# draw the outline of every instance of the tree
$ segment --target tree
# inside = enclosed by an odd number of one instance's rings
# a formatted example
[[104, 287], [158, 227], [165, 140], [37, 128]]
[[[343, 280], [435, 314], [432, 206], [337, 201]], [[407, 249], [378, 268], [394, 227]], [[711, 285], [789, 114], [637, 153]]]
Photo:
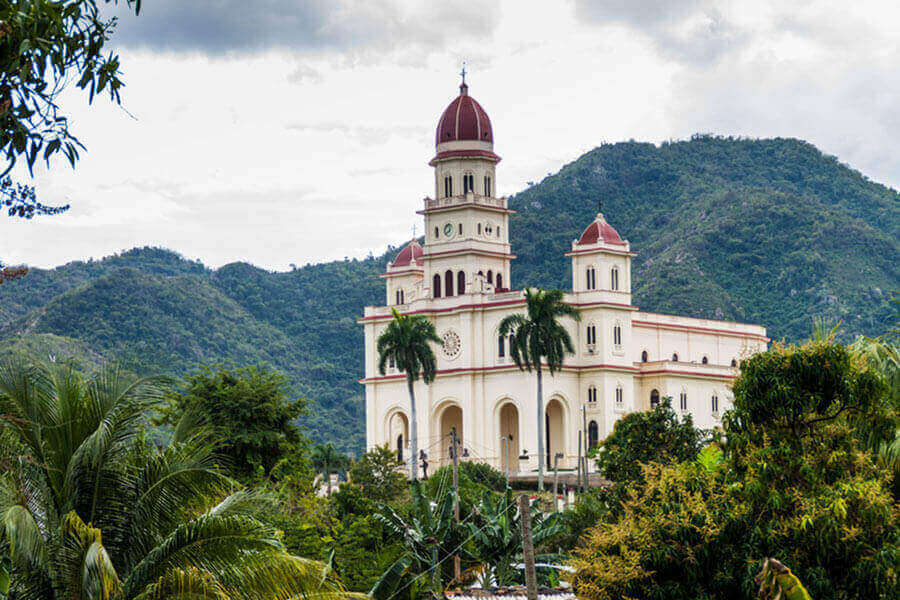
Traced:
[[544, 416], [542, 389], [543, 359], [552, 377], [562, 366], [565, 355], [575, 352], [567, 330], [557, 321], [561, 317], [568, 317], [580, 322], [580, 314], [577, 309], [563, 302], [563, 292], [559, 290], [546, 291], [525, 289], [526, 313], [509, 315], [502, 320], [499, 327], [499, 335], [503, 338], [512, 334], [513, 338], [510, 344], [510, 353], [513, 360], [520, 369], [530, 371], [534, 369], [537, 377], [538, 489], [543, 491], [544, 455]]
[[455, 494], [451, 491], [433, 500], [424, 493], [420, 480], [413, 480], [411, 487], [412, 501], [407, 518], [403, 516], [390, 506], [382, 503], [378, 505], [376, 517], [392, 535], [404, 542], [404, 552], [382, 575], [371, 590], [370, 595], [377, 600], [391, 598], [410, 588], [420, 575], [430, 572], [430, 591], [438, 596], [443, 590], [442, 582], [449, 563], [447, 559], [457, 553], [464, 558], [469, 558], [462, 544], [461, 528], [455, 523], [453, 508]]
[[325, 480], [327, 488], [327, 493], [331, 494], [331, 474], [336, 472], [345, 467], [348, 463], [348, 457], [335, 449], [332, 443], [328, 443], [324, 445], [318, 445], [314, 447], [311, 456], [312, 463], [317, 472], [321, 473]]
[[246, 481], [258, 476], [259, 470], [266, 478], [278, 462], [295, 453], [306, 443], [296, 422], [297, 418], [306, 411], [307, 400], [290, 398], [286, 378], [274, 369], [264, 365], [237, 367], [226, 365], [205, 365], [185, 378], [183, 389], [170, 395], [170, 402], [162, 421], [172, 425], [188, 414], [213, 428], [221, 437], [220, 453], [225, 457], [236, 475]]
[[[7, 175], [20, 156], [25, 159], [30, 171], [39, 156], [49, 165], [51, 157], [61, 151], [73, 167], [84, 145], [70, 132], [68, 120], [57, 104], [57, 99], [71, 81], [87, 92], [90, 103], [97, 94], [106, 92], [111, 100], [120, 105], [120, 91], [123, 86], [117, 55], [104, 52], [116, 25], [116, 18], [104, 19], [101, 15], [102, 4], [119, 4], [118, 0], [12, 0], [0, 4], [0, 127], [2, 134], [0, 150], [6, 157], [7, 165], [1, 175]], [[121, 0], [137, 14], [141, 11], [141, 0]]]
[[397, 499], [406, 491], [407, 487], [405, 478], [398, 470], [398, 463], [396, 454], [386, 445], [376, 447], [364, 454], [349, 468], [349, 477], [351, 482], [359, 486], [367, 497], [376, 502], [389, 502]]
[[639, 480], [641, 473], [641, 465], [652, 462], [665, 463], [693, 460], [710, 437], [708, 432], [695, 428], [689, 414], [680, 419], [671, 406], [671, 398], [665, 397], [662, 402], [651, 410], [631, 413], [616, 422], [610, 435], [603, 441], [602, 446], [596, 457], [597, 469], [609, 480], [620, 483]]
[[381, 374], [385, 375], [388, 364], [393, 361], [397, 369], [405, 373], [410, 401], [410, 479], [417, 480], [418, 440], [417, 421], [414, 388], [414, 383], [421, 375], [425, 384], [430, 384], [436, 376], [436, 360], [429, 342], [442, 345], [442, 341], [437, 335], [434, 324], [425, 317], [419, 316], [402, 315], [392, 308], [393, 318], [377, 340], [377, 349], [379, 357], [378, 369]]
[[[753, 579], [763, 558], [775, 556], [803, 583], [810, 596], [818, 600], [897, 597], [900, 587], [896, 566], [900, 548], [900, 509], [892, 497], [887, 472], [876, 464], [874, 454], [862, 449], [847, 414], [868, 414], [882, 402], [883, 388], [870, 382], [867, 367], [858, 361], [848, 360], [832, 340], [787, 347], [776, 344], [767, 352], [743, 361], [741, 373], [734, 383], [735, 407], [725, 418], [725, 453], [707, 448], [692, 462], [644, 465], [641, 480], [628, 487], [621, 509], [603, 515], [599, 523], [585, 534], [584, 542], [576, 551], [574, 584], [579, 597], [597, 600], [616, 597], [749, 599], [755, 597], [759, 586]], [[794, 414], [774, 405], [765, 410], [765, 403], [785, 400], [798, 410]]]
[[261, 494], [245, 489], [216, 467], [215, 440], [186, 419], [179, 423], [170, 442], [162, 447], [147, 443], [142, 431], [151, 410], [159, 408], [164, 397], [158, 378], [136, 379], [110, 365], [87, 377], [65, 364], [29, 365], [15, 358], [0, 363], [0, 547], [8, 549], [12, 564], [12, 597], [19, 599], [79, 600], [86, 597], [107, 600], [217, 598], [345, 597], [326, 565], [287, 554], [277, 530], [257, 518], [268, 501]]

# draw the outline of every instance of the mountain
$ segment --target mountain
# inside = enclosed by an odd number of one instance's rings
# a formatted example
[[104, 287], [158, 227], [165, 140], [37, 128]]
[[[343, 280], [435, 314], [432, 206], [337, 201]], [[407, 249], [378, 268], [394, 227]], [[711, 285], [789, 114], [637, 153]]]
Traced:
[[[814, 316], [841, 323], [842, 337], [885, 332], [892, 314], [890, 291], [900, 288], [900, 196], [803, 142], [791, 139], [750, 140], [696, 136], [690, 140], [658, 145], [630, 142], [601, 146], [512, 198], [511, 240], [518, 259], [513, 263], [512, 284], [570, 288], [570, 262], [563, 255], [596, 213], [599, 200], [607, 217], [638, 254], [634, 262], [634, 302], [645, 310], [765, 324], [772, 338], [794, 340], [807, 336]], [[355, 323], [365, 305], [384, 302], [383, 282], [377, 277], [397, 249], [378, 257], [310, 265], [287, 272], [271, 272], [240, 262], [212, 270], [165, 249], [141, 248], [97, 261], [75, 262], [50, 270], [33, 269], [26, 278], [0, 285], [0, 345], [40, 355], [71, 356], [89, 366], [114, 356], [135, 372], [180, 376], [201, 362], [270, 363], [291, 377], [296, 393], [313, 399], [314, 408], [304, 421], [314, 439], [334, 441], [346, 450], [362, 448], [364, 435], [362, 377], [362, 329]]]

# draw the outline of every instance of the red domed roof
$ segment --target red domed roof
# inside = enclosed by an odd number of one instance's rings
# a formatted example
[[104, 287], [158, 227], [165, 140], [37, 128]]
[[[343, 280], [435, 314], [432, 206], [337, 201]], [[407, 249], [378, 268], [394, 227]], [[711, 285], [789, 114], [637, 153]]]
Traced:
[[625, 245], [616, 230], [605, 221], [601, 213], [585, 230], [578, 241], [576, 245], [592, 245], [601, 241], [607, 244]]
[[460, 95], [450, 103], [443, 113], [438, 123], [436, 134], [436, 145], [444, 142], [463, 141], [477, 141], [493, 143], [493, 138], [491, 124], [487, 114], [477, 101], [468, 95], [468, 87], [464, 82], [460, 87]]
[[413, 240], [403, 248], [391, 264], [392, 267], [397, 267], [408, 266], [411, 262], [416, 261], [423, 255], [423, 247], [415, 240]]

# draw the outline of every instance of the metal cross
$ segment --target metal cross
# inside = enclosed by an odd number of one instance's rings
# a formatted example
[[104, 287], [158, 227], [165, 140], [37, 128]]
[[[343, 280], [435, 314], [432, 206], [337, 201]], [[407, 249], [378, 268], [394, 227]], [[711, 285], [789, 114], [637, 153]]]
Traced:
[[412, 227], [413, 235], [413, 239], [416, 239], [416, 224], [414, 223]]
[[462, 84], [465, 84], [466, 66], [466, 62], [464, 59], [463, 63], [461, 73], [460, 72], [462, 79]]

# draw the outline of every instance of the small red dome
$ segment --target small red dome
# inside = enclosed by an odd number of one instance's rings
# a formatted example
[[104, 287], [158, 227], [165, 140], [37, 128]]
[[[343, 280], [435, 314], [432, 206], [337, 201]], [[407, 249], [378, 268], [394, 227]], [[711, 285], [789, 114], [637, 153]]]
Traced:
[[468, 87], [464, 82], [460, 87], [460, 95], [450, 103], [443, 113], [438, 123], [436, 134], [436, 145], [444, 142], [463, 141], [477, 141], [493, 143], [493, 138], [490, 120], [487, 114], [477, 101], [468, 95]]
[[396, 267], [409, 266], [412, 262], [417, 261], [423, 254], [423, 247], [415, 240], [413, 240], [403, 248], [391, 264], [392, 267]]
[[585, 230], [578, 241], [576, 245], [592, 245], [601, 241], [607, 244], [625, 245], [616, 230], [606, 222], [602, 215], [599, 215]]

